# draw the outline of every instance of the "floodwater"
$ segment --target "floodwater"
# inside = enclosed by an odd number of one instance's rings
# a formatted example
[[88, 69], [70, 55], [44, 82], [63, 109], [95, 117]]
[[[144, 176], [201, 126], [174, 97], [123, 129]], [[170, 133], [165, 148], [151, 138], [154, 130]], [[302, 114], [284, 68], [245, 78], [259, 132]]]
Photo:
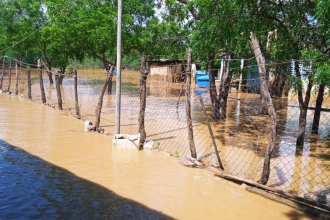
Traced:
[[308, 216], [299, 211], [250, 193], [240, 188], [235, 184], [214, 177], [212, 171], [187, 168], [180, 165], [174, 157], [169, 157], [157, 152], [149, 151], [134, 152], [130, 151], [111, 151], [111, 136], [83, 132], [83, 122], [54, 109], [17, 97], [0, 94], [0, 219], [316, 219]]

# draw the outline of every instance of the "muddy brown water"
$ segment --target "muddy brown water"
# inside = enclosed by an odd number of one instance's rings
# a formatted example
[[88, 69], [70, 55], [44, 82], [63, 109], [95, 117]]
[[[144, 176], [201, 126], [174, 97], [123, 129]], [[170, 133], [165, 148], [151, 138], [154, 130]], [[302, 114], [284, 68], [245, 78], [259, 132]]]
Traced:
[[[277, 112], [278, 130], [277, 142], [271, 160], [271, 171], [268, 185], [291, 193], [299, 196], [307, 198], [312, 194], [320, 195], [323, 200], [330, 189], [330, 152], [329, 148], [330, 144], [330, 112], [322, 112], [319, 135], [311, 135], [311, 124], [313, 120], [313, 111], [308, 111], [305, 143], [303, 149], [296, 149], [295, 138], [297, 136], [299, 116], [299, 108], [293, 107], [298, 105], [296, 94], [292, 93], [286, 98], [273, 98]], [[227, 173], [256, 181], [260, 179], [266, 147], [269, 141], [269, 126], [268, 117], [260, 114], [260, 94], [230, 93], [227, 108], [227, 119], [220, 121], [210, 120], [221, 157]], [[190, 155], [185, 114], [185, 99], [183, 94], [177, 107], [177, 101], [182, 84], [172, 84], [150, 81], [147, 88], [147, 102], [145, 123], [147, 136], [147, 140], [152, 140], [160, 144], [160, 148], [175, 155], [183, 156]], [[138, 134], [137, 124], [139, 111], [139, 72], [124, 72], [122, 82], [122, 106], [121, 133]], [[217, 165], [211, 139], [205, 122], [198, 96], [192, 95], [192, 111], [195, 145], [197, 149], [197, 155], [208, 165]], [[99, 93], [104, 80], [105, 74], [88, 74], [83, 77], [79, 71], [78, 88], [80, 110], [84, 119], [95, 121], [95, 109], [97, 105]], [[115, 94], [104, 96], [104, 102], [101, 120], [101, 125], [108, 133], [113, 134], [115, 126]], [[74, 115], [74, 100], [73, 77], [66, 77], [61, 88], [65, 112]], [[44, 84], [46, 89], [47, 103], [57, 107], [57, 100], [55, 86], [49, 84], [46, 74], [44, 74]], [[32, 100], [40, 103], [40, 91], [37, 72], [32, 70], [32, 77], [34, 83], [32, 87]], [[209, 117], [211, 114], [210, 99], [206, 89], [200, 89], [203, 98]], [[21, 73], [20, 87], [25, 98], [27, 95], [25, 76]], [[330, 99], [326, 96], [322, 107], [330, 108]], [[312, 93], [311, 106], [315, 103], [316, 94]], [[5, 76], [4, 86], [8, 84], [8, 80]]]
[[22, 98], [0, 94], [0, 219], [171, 219], [313, 219], [296, 210], [253, 194], [248, 193], [237, 185], [214, 177], [212, 171], [187, 168], [179, 165], [176, 159], [151, 151], [132, 152], [128, 151], [111, 151], [111, 136], [83, 132], [83, 122], [46, 106], [28, 101]]

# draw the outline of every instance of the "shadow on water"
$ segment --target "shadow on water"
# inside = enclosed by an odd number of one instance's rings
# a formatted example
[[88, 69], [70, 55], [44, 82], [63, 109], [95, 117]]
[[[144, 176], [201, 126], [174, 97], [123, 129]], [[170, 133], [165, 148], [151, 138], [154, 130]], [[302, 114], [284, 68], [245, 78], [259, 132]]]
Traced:
[[121, 197], [115, 193], [99, 185], [76, 176], [67, 170], [58, 167], [5, 142], [0, 139], [0, 219], [171, 219], [171, 217], [147, 207], [132, 200]]

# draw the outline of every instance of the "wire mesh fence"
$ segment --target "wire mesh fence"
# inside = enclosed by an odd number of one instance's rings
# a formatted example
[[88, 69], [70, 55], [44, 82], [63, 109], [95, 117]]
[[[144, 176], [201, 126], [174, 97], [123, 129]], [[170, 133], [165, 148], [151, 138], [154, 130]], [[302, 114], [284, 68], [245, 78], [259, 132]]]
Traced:
[[[196, 79], [192, 79], [191, 96], [191, 109], [194, 139], [198, 159], [208, 166], [220, 168], [215, 149], [217, 149], [223, 166], [226, 173], [256, 182], [260, 180], [263, 171], [266, 152], [272, 127], [269, 121], [269, 115], [261, 113], [263, 105], [260, 94], [259, 75], [247, 79], [245, 85], [228, 84], [228, 99], [226, 105], [226, 117], [222, 119], [212, 117], [213, 110], [209, 87], [199, 87]], [[275, 146], [270, 159], [270, 172], [267, 186], [284, 191], [296, 196], [315, 202], [321, 206], [329, 206], [328, 196], [330, 195], [330, 131], [329, 127], [330, 119], [330, 100], [327, 89], [324, 94], [318, 129], [318, 133], [312, 130], [319, 87], [316, 83], [312, 88], [306, 119], [306, 126], [303, 144], [297, 145], [301, 112], [298, 93], [291, 89], [284, 83], [277, 83], [276, 91], [281, 90], [280, 95], [273, 94], [272, 100], [276, 113], [276, 135]], [[190, 156], [186, 111], [185, 82], [174, 83], [165, 81], [158, 77], [149, 76], [147, 83], [147, 99], [145, 113], [145, 128], [147, 136], [147, 141], [154, 141], [159, 150], [167, 152], [176, 157]], [[122, 79], [121, 126], [121, 134], [137, 134], [139, 130], [138, 120], [140, 108], [140, 73], [136, 71], [124, 71]], [[77, 75], [79, 107], [81, 119], [94, 121], [100, 93], [107, 75], [103, 70], [86, 70], [79, 70]], [[111, 135], [115, 134], [115, 114], [116, 80], [114, 76], [111, 94], [106, 94], [103, 98], [103, 104], [100, 127], [104, 128], [107, 134]], [[63, 113], [76, 117], [75, 106], [74, 75], [65, 75], [60, 89], [63, 102]], [[47, 105], [58, 109], [58, 100], [55, 82], [51, 85], [47, 71], [43, 70], [42, 75]], [[40, 75], [40, 70], [31, 68], [31, 88], [32, 100], [41, 104]], [[12, 67], [10, 81], [8, 62], [4, 70], [2, 88], [4, 92], [14, 92], [16, 87], [16, 69]], [[27, 69], [18, 67], [18, 95], [24, 98], [28, 97]], [[220, 91], [220, 80], [215, 80], [216, 90]], [[209, 121], [213, 136], [210, 132], [207, 121]], [[202, 111], [205, 104], [206, 114]], [[221, 98], [218, 93], [217, 99]]]

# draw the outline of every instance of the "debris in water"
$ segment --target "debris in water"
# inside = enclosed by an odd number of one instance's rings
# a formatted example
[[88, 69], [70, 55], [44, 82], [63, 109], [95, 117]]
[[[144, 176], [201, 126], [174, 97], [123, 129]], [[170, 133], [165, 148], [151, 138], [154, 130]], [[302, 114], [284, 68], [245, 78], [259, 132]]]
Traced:
[[86, 132], [95, 131], [96, 129], [96, 128], [93, 124], [93, 122], [86, 120], [84, 124], [84, 131]]
[[136, 135], [120, 134], [115, 134], [113, 137], [113, 148], [116, 149], [120, 149], [135, 150], [139, 150], [138, 143], [139, 145], [140, 138], [140, 134]]
[[180, 164], [185, 166], [192, 167], [201, 168], [205, 167], [204, 163], [203, 162], [196, 159], [192, 157], [181, 157], [178, 159]]
[[101, 134], [105, 133], [104, 132], [104, 129], [102, 128], [97, 128], [97, 132]]
[[144, 150], [145, 149], [153, 150], [154, 148], [153, 149], [154, 141], [147, 141], [149, 142], [145, 142], [143, 146]]

